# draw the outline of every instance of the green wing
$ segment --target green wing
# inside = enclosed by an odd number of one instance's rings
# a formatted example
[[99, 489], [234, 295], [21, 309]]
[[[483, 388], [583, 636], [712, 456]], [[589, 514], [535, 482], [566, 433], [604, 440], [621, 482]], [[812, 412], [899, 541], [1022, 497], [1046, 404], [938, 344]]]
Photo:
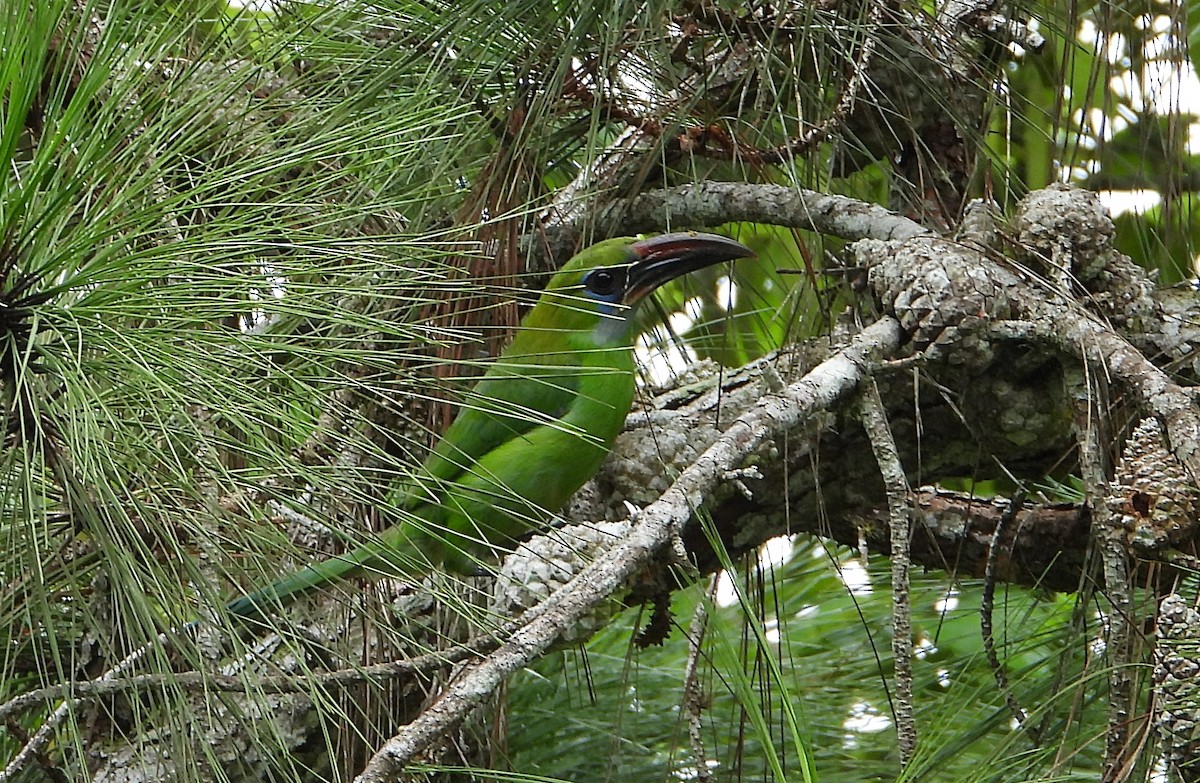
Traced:
[[425, 461], [419, 474], [405, 491], [402, 507], [411, 509], [424, 503], [434, 502], [441, 493], [440, 488], [457, 480], [481, 458], [504, 444], [562, 416], [576, 395], [579, 382], [579, 367], [565, 364], [563, 355], [541, 354], [501, 358], [472, 390], [459, 414]]
[[560, 508], [599, 467], [624, 423], [635, 391], [633, 356], [627, 349], [581, 354], [584, 365], [573, 367], [574, 388], [560, 414], [549, 422], [529, 428], [478, 457], [470, 467], [445, 486], [439, 497], [441, 530], [431, 531], [433, 539], [424, 545], [425, 551], [438, 551], [447, 569], [469, 574], [478, 569], [478, 558], [491, 556], [496, 548], [508, 548], [513, 539], [543, 524], [549, 515]]

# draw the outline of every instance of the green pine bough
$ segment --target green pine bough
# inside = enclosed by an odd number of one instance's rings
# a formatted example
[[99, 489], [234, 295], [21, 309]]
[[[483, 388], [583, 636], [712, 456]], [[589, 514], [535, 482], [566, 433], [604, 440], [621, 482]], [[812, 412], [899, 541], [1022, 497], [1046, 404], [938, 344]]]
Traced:
[[636, 390], [630, 314], [649, 293], [669, 280], [716, 263], [755, 255], [749, 248], [733, 240], [708, 233], [669, 233], [645, 239], [619, 238], [603, 241], [580, 252], [555, 274], [507, 348], [475, 386], [469, 401], [426, 460], [398, 504], [403, 517], [368, 544], [302, 569], [269, 586], [232, 601], [227, 608], [232, 615], [254, 620], [330, 583], [369, 574], [420, 576], [440, 567], [462, 573], [478, 573], [480, 561], [546, 521], [596, 472], [623, 426]]

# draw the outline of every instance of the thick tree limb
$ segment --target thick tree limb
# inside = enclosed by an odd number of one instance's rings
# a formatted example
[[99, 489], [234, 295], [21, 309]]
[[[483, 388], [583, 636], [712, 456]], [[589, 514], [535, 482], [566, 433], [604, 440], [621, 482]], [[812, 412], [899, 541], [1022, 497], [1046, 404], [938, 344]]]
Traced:
[[591, 239], [631, 234], [713, 226], [736, 221], [756, 222], [804, 229], [849, 240], [868, 238], [884, 240], [904, 239], [929, 233], [928, 228], [878, 205], [847, 197], [787, 186], [706, 181], [696, 184], [648, 191], [632, 198], [616, 200], [598, 212], [547, 230], [543, 248], [551, 258], [564, 259], [573, 254], [585, 235]]

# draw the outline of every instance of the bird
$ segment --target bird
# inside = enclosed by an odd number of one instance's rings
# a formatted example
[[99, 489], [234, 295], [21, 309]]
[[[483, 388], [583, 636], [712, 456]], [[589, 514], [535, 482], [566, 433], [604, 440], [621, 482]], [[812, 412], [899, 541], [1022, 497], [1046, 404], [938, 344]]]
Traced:
[[268, 586], [230, 601], [225, 608], [234, 618], [260, 619], [302, 596], [344, 580], [372, 575], [420, 578], [438, 568], [467, 575], [486, 573], [483, 564], [547, 521], [600, 468], [631, 408], [637, 386], [631, 315], [652, 291], [670, 280], [717, 263], [755, 256], [752, 250], [738, 241], [711, 233], [677, 232], [643, 238], [621, 237], [598, 242], [575, 255], [554, 274], [534, 306], [522, 320], [513, 340], [470, 391], [460, 412], [396, 499], [397, 521], [366, 544], [301, 569]]

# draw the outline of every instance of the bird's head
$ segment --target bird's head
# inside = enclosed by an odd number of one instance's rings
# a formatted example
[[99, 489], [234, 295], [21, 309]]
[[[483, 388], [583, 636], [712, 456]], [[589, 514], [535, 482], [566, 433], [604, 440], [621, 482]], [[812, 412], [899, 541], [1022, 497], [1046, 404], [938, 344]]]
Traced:
[[546, 317], [549, 325], [576, 331], [591, 330], [597, 344], [615, 344], [626, 338], [629, 314], [645, 297], [662, 284], [686, 274], [724, 261], [753, 256], [754, 252], [737, 241], [713, 234], [681, 231], [642, 239], [625, 237], [606, 240], [585, 249], [568, 261], [550, 281], [537, 307], [531, 312], [526, 326], [543, 326], [536, 322]]

